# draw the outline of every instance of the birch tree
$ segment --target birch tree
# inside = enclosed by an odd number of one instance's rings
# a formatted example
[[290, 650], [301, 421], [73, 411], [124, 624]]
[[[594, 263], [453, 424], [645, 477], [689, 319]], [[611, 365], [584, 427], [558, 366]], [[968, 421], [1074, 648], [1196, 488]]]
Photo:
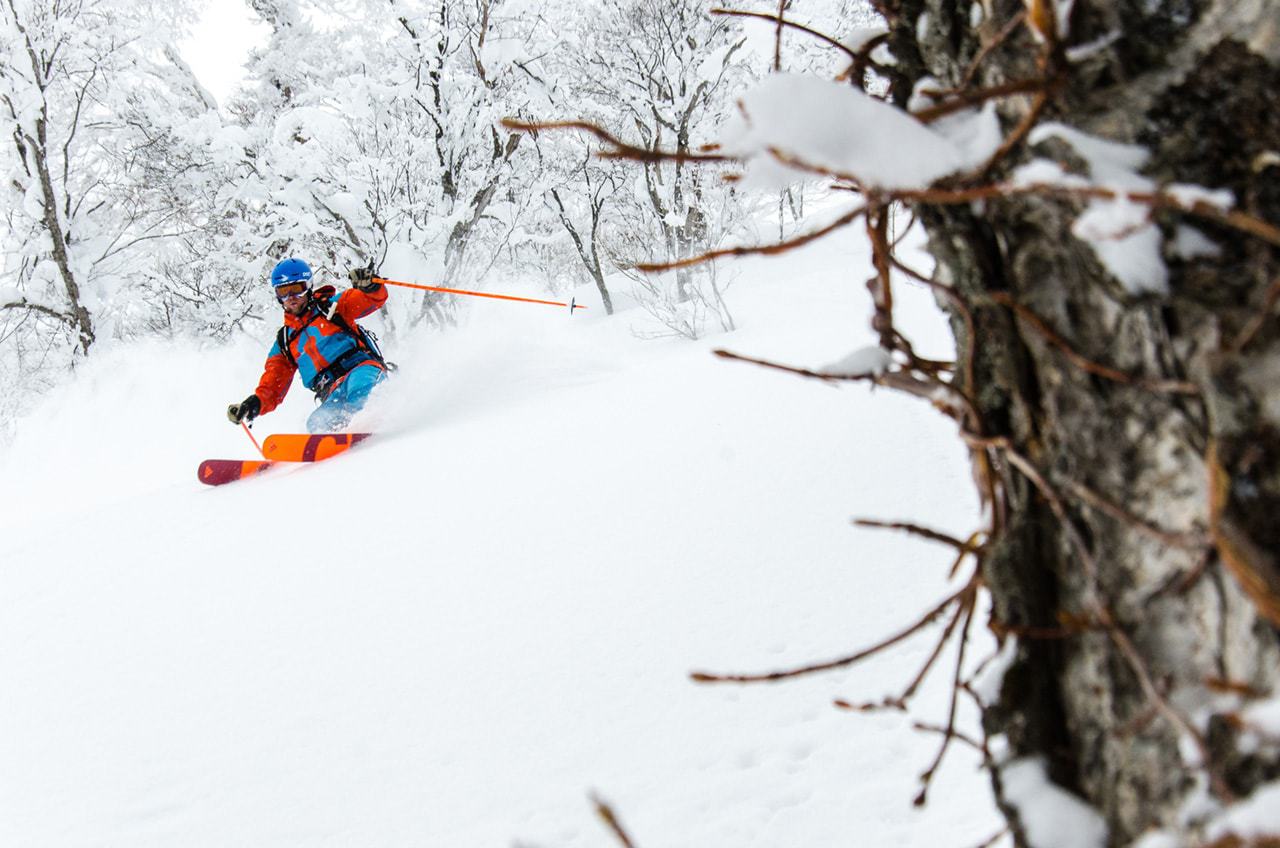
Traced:
[[[971, 456], [984, 514], [968, 540], [929, 530], [924, 515], [864, 524], [905, 530], [953, 547], [962, 576], [956, 592], [879, 647], [793, 671], [800, 675], [851, 664], [941, 619], [950, 622], [938, 639], [960, 643], [953, 673], [955, 699], [974, 703], [984, 716], [980, 748], [1013, 844], [1043, 847], [1069, 832], [1073, 845], [1273, 845], [1279, 752], [1273, 719], [1280, 676], [1280, 545], [1274, 516], [1280, 507], [1280, 331], [1280, 195], [1275, 191], [1280, 129], [1269, 104], [1280, 78], [1280, 3], [1000, 0], [967, 6], [933, 0], [883, 0], [876, 4], [888, 24], [885, 102], [861, 90], [862, 78], [774, 77], [743, 98], [744, 125], [727, 134], [726, 147], [747, 170], [785, 163], [849, 195], [847, 210], [830, 224], [760, 250], [776, 254], [832, 232], [866, 237], [873, 253], [871, 324], [881, 342], [826, 373], [789, 368], [806, 376], [869, 381], [920, 396], [954, 418]], [[958, 354], [954, 363], [923, 360], [895, 324], [893, 291], [906, 278], [930, 287], [950, 317]], [[936, 269], [905, 262], [888, 236], [888, 211], [898, 203], [910, 205], [925, 225]], [[967, 662], [965, 650], [986, 592], [991, 604], [987, 625], [1002, 646], [997, 659]], [[699, 675], [707, 683], [775, 680], [775, 675]], [[959, 739], [951, 722], [943, 730], [938, 760]], [[868, 55], [829, 39], [854, 67]], [[1045, 813], [1071, 809], [1069, 826]], [[921, 804], [938, 762], [924, 773]]]

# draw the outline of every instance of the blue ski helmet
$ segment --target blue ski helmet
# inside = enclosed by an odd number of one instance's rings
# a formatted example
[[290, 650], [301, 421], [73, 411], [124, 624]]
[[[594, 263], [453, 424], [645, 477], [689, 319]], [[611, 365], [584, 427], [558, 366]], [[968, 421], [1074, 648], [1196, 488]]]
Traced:
[[310, 266], [304, 261], [294, 258], [289, 258], [281, 261], [275, 266], [271, 274], [272, 285], [277, 288], [301, 282], [306, 284], [306, 288], [310, 290], [310, 282], [312, 278], [312, 272]]

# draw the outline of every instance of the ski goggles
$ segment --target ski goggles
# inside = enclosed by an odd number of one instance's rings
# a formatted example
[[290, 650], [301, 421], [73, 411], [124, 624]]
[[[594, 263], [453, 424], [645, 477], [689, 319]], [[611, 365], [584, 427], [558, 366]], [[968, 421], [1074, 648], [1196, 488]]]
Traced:
[[276, 287], [275, 291], [277, 299], [282, 301], [288, 298], [304, 294], [309, 290], [309, 283], [303, 281], [285, 284]]

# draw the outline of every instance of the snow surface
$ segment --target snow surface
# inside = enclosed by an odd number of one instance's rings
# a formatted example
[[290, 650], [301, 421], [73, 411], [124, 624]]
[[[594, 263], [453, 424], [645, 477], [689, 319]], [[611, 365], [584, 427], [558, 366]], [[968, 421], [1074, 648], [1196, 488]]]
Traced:
[[[850, 516], [915, 519], [965, 537], [979, 520], [963, 453], [951, 424], [923, 403], [861, 384], [834, 386], [711, 357], [714, 345], [814, 369], [874, 340], [864, 279], [870, 268], [853, 233], [781, 259], [743, 262], [729, 299], [742, 330], [695, 343], [638, 341], [639, 310], [606, 319], [590, 289], [575, 292], [587, 313], [483, 301], [459, 330], [390, 342], [401, 371], [364, 418], [381, 436], [339, 459], [209, 490], [194, 479], [203, 457], [252, 458], [250, 441], [222, 415], [254, 385], [271, 329], [219, 350], [155, 343], [107, 350], [23, 422], [0, 463], [0, 844], [7, 846], [225, 846], [229, 845], [616, 846], [587, 800], [592, 791], [611, 802], [640, 846], [976, 845], [1000, 829], [975, 753], [954, 745], [922, 811], [910, 804], [938, 740], [911, 730], [912, 715], [842, 713], [832, 699], [873, 700], [901, 691], [933, 646], [929, 634], [854, 668], [768, 686], [695, 685], [689, 671], [765, 671], [836, 657], [878, 641], [945, 595], [951, 551], [899, 534], [852, 528]], [[897, 318], [924, 356], [950, 355], [945, 325], [924, 289], [904, 283], [896, 293]], [[312, 406], [297, 385], [283, 408], [259, 422], [256, 436], [299, 429]], [[923, 690], [913, 717], [945, 722], [948, 671]]]

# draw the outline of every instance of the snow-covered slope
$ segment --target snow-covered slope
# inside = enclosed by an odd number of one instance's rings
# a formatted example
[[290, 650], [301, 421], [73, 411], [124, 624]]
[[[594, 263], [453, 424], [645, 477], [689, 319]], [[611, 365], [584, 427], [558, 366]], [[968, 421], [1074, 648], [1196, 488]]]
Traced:
[[[711, 357], [712, 346], [817, 368], [868, 342], [865, 257], [832, 240], [784, 261], [743, 262], [729, 300], [742, 329], [698, 342], [640, 341], [630, 332], [640, 313], [568, 315], [545, 307], [476, 303], [464, 328], [402, 342], [392, 353], [403, 368], [365, 417], [382, 435], [342, 458], [209, 490], [195, 480], [202, 457], [252, 458], [252, 444], [221, 415], [253, 386], [268, 337], [213, 351], [157, 343], [106, 352], [22, 425], [0, 463], [0, 838], [4, 846], [156, 845], [615, 846], [590, 809], [591, 792], [610, 800], [641, 846], [974, 845], [999, 829], [972, 752], [954, 749], [923, 811], [910, 804], [938, 740], [910, 730], [911, 716], [839, 712], [832, 699], [873, 700], [902, 689], [933, 646], [927, 637], [852, 669], [761, 687], [695, 685], [690, 670], [765, 671], [838, 656], [880, 640], [945, 594], [950, 552], [907, 537], [850, 527], [851, 515], [912, 518], [964, 535], [976, 525], [976, 508], [953, 427], [922, 403], [859, 386], [834, 387]], [[943, 328], [926, 292], [903, 288], [898, 318], [917, 333], [923, 355], [946, 355]], [[297, 386], [286, 408], [260, 422], [256, 434], [298, 430], [311, 405]], [[918, 701], [917, 717], [945, 721], [945, 671]]]

